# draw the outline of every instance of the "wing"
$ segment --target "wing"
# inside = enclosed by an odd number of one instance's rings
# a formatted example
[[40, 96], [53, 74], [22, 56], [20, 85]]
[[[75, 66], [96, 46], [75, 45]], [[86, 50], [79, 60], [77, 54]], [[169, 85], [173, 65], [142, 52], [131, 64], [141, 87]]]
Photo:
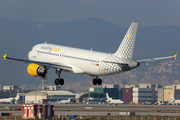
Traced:
[[73, 71], [71, 66], [65, 63], [58, 61], [51, 61], [51, 63], [40, 62], [36, 61], [29, 60], [19, 59], [15, 58], [7, 57], [7, 54], [6, 54], [3, 56], [4, 60], [8, 59], [12, 60], [19, 61], [26, 63], [26, 64], [33, 63], [40, 65], [49, 67], [53, 68], [57, 68], [61, 69], [65, 71], [69, 71], [72, 72]]
[[173, 58], [176, 60], [176, 58], [177, 54], [173, 55], [175, 56], [170, 56], [164, 57], [154, 58], [146, 59], [136, 60], [137, 62], [142, 63], [150, 63], [155, 62], [159, 60], [161, 60]]

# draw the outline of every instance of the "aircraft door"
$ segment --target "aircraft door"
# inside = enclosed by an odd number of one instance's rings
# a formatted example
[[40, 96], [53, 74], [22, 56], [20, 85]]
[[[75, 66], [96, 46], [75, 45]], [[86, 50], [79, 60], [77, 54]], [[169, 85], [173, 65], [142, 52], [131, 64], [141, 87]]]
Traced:
[[59, 60], [63, 60], [64, 53], [60, 53]]

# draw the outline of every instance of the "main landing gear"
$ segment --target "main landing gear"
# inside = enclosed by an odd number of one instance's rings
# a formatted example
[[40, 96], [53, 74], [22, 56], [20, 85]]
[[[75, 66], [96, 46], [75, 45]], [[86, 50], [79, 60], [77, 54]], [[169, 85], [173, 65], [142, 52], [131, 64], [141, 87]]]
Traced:
[[95, 77], [92, 81], [93, 85], [98, 85], [96, 84], [101, 85], [102, 83], [102, 79], [100, 77], [99, 79], [97, 75], [96, 78]]
[[55, 85], [60, 85], [58, 84], [63, 85], [64, 85], [64, 79], [60, 78], [60, 76], [62, 69], [56, 69], [56, 73], [58, 76], [57, 80], [56, 78], [55, 81]]

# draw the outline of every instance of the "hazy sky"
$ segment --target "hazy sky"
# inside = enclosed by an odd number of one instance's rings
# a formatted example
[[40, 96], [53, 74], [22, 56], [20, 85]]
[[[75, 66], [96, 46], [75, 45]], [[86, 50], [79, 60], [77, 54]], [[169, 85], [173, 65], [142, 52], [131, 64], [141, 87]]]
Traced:
[[128, 27], [131, 22], [138, 22], [140, 26], [163, 25], [173, 25], [180, 26], [180, 0], [0, 0], [0, 17], [3, 18], [10, 19], [8, 20], [17, 19], [24, 20], [34, 22], [62, 22], [82, 19], [91, 18], [98, 18], [118, 25]]

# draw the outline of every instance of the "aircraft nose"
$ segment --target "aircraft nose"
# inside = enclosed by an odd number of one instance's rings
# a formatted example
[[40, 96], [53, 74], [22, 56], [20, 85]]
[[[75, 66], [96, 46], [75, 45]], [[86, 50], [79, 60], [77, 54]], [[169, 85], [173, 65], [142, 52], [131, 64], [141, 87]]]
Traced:
[[28, 59], [31, 59], [32, 57], [32, 51], [29, 51], [28, 55]]

